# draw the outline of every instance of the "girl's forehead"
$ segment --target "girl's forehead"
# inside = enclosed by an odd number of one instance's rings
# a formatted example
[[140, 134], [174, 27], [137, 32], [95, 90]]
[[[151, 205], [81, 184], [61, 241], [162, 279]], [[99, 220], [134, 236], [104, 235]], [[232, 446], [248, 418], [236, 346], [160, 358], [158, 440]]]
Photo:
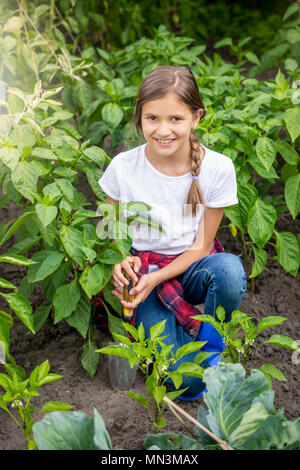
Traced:
[[168, 93], [168, 94], [160, 98], [154, 100], [148, 101], [142, 105], [142, 110], [143, 114], [153, 114], [157, 113], [164, 114], [180, 114], [185, 115], [192, 112], [189, 106], [178, 98], [174, 93]]

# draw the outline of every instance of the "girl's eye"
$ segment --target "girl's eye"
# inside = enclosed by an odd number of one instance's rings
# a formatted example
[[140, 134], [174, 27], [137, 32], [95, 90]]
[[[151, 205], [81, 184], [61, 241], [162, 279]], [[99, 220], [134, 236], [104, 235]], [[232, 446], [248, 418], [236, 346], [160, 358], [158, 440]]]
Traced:
[[[171, 119], [176, 121], [175, 122], [179, 121], [180, 120], [182, 119], [178, 117], [174, 117]], [[149, 116], [148, 119], [152, 121], [153, 120], [157, 118], [154, 116]]]

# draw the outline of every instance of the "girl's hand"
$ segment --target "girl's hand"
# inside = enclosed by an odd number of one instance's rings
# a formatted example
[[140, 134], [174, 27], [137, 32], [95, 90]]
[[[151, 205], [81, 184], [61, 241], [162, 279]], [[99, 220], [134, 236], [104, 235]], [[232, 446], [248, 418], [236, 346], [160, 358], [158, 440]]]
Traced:
[[131, 309], [135, 309], [139, 303], [145, 301], [148, 296], [157, 284], [154, 278], [151, 274], [146, 274], [142, 275], [137, 285], [130, 290], [129, 295], [135, 295], [135, 299], [131, 302], [127, 302], [123, 300], [123, 296], [122, 289], [118, 288], [112, 291], [121, 301], [122, 305], [127, 308]]
[[[125, 260], [123, 260], [115, 265], [113, 271], [112, 275], [111, 280], [116, 287], [119, 288], [124, 286], [124, 284], [128, 285], [129, 281], [126, 278], [122, 272], [122, 270], [126, 271], [129, 275], [137, 284], [138, 278], [135, 273], [138, 272], [141, 266], [141, 259], [137, 256], [127, 256]], [[131, 267], [130, 263], [133, 263], [133, 267]]]

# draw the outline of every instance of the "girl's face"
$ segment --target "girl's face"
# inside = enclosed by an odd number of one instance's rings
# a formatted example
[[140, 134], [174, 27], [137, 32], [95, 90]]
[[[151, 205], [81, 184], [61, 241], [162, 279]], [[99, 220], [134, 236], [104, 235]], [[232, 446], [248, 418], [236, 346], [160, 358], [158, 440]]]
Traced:
[[171, 156], [176, 156], [180, 160], [189, 156], [190, 148], [190, 144], [189, 140], [191, 129], [196, 127], [202, 114], [202, 110], [198, 110], [194, 115], [189, 106], [182, 102], [174, 93], [171, 92], [162, 98], [147, 102], [143, 106], [141, 120], [143, 134], [151, 149], [151, 156], [153, 153], [156, 157]]

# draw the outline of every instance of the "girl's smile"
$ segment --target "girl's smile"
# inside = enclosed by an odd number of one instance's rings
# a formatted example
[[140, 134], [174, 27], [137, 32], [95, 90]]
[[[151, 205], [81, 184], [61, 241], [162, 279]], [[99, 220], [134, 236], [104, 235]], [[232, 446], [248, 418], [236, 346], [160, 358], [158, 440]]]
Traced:
[[166, 140], [160, 139], [155, 139], [160, 145], [165, 146], [169, 146], [176, 140], [174, 139], [167, 139], [169, 140], [165, 139]]

